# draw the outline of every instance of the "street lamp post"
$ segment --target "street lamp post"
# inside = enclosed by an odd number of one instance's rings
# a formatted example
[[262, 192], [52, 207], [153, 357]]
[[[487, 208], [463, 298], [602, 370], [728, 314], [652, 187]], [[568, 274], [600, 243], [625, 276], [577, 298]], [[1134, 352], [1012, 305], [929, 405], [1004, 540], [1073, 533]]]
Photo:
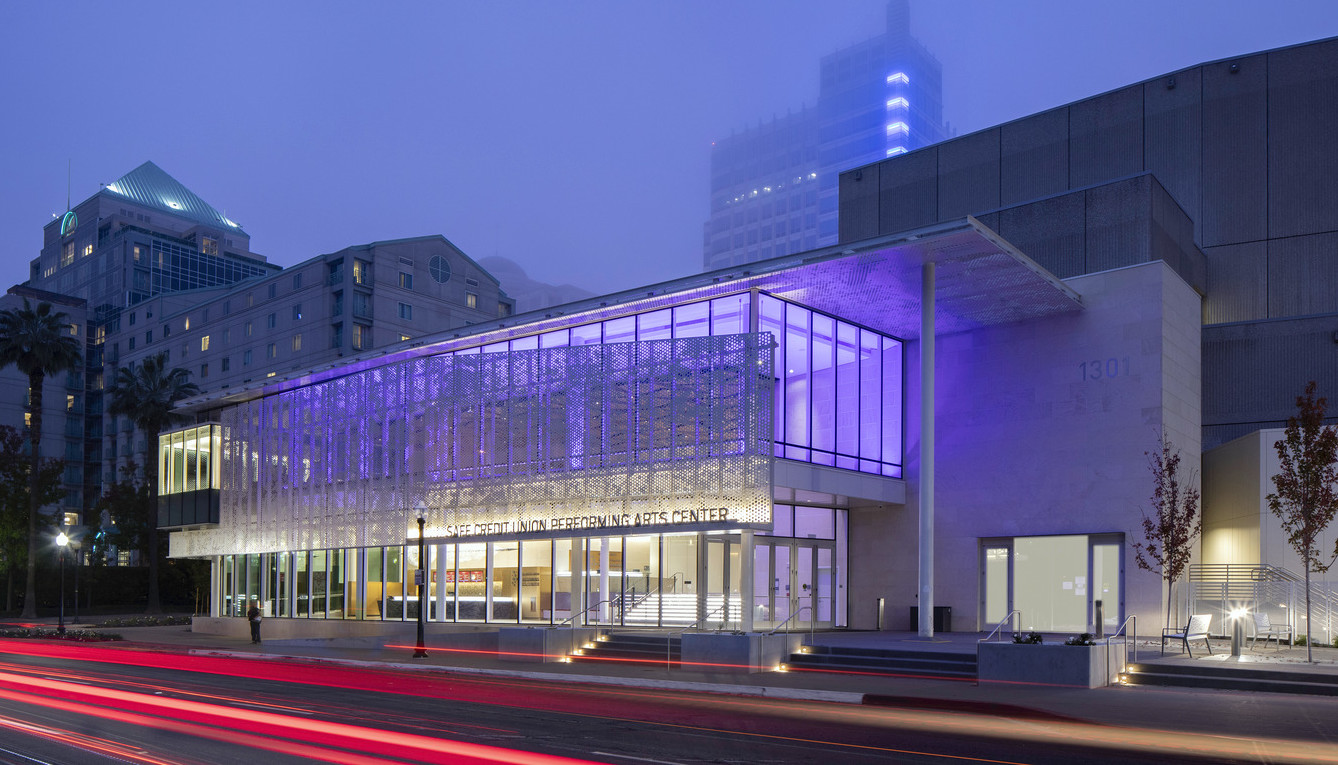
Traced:
[[65, 551], [69, 544], [69, 538], [62, 528], [55, 539], [58, 547], [60, 574], [60, 584], [57, 633], [61, 635], [65, 634], [64, 616], [65, 594]]
[[418, 507], [418, 541], [419, 551], [418, 566], [415, 572], [415, 581], [418, 587], [417, 643], [413, 658], [424, 658], [428, 656], [425, 646], [426, 602], [427, 579], [425, 565], [425, 544], [424, 537], [425, 519], [423, 514], [425, 507], [420, 503]]

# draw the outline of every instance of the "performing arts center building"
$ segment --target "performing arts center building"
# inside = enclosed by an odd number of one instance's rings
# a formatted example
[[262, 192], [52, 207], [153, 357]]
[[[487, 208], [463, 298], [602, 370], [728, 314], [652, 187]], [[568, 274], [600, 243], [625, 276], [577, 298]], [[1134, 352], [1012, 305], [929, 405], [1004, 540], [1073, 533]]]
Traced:
[[[421, 605], [432, 632], [448, 624], [669, 626], [754, 632], [775, 629], [914, 629], [908, 608], [932, 603], [939, 629], [986, 630], [1016, 608], [1028, 629], [1077, 632], [1112, 629], [1131, 614], [1163, 614], [1161, 579], [1134, 566], [1133, 554], [1152, 487], [1146, 459], [1164, 433], [1183, 453], [1188, 470], [1199, 465], [1200, 296], [1171, 265], [1203, 258], [1186, 233], [1191, 225], [1154, 181], [1138, 184], [1146, 240], [1126, 248], [1137, 257], [1104, 271], [1059, 279], [972, 217], [694, 276], [420, 338], [332, 365], [184, 402], [195, 423], [161, 436], [159, 526], [170, 531], [170, 555], [212, 560], [214, 623], [222, 624], [257, 603], [268, 618], [267, 636], [362, 634], [417, 620]], [[422, 567], [425, 586], [421, 602], [414, 574]]]

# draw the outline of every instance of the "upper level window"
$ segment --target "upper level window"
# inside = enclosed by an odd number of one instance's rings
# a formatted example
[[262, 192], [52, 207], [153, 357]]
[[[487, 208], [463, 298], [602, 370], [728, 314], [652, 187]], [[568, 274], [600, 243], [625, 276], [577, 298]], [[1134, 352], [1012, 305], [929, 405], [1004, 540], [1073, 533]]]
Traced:
[[466, 292], [465, 295], [467, 308], [477, 309], [478, 298], [477, 294], [470, 292]]
[[302, 285], [302, 273], [298, 273], [294, 274], [293, 279], [293, 290], [299, 290]]
[[406, 272], [399, 272], [399, 287], [406, 289], [413, 290], [413, 274]]
[[408, 320], [412, 320], [412, 305], [404, 303], [398, 303], [398, 315], [400, 319]]
[[353, 264], [353, 278], [355, 283], [361, 285], [367, 285], [372, 284], [371, 263], [362, 260], [354, 259]]
[[203, 335], [200, 340], [200, 351], [208, 351], [210, 346], [210, 335]]
[[202, 238], [201, 243], [201, 250], [204, 255], [218, 256], [218, 240], [207, 236]]

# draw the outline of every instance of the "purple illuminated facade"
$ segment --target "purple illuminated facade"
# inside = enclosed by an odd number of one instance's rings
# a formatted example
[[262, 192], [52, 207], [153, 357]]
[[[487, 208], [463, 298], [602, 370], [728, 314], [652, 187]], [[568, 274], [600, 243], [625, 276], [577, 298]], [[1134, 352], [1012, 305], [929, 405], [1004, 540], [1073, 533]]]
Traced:
[[[892, 607], [884, 627], [905, 627], [905, 607], [917, 604], [917, 507], [936, 502], [936, 603], [955, 609], [954, 629], [979, 629], [1022, 604], [1035, 629], [1091, 631], [1096, 600], [1107, 623], [1162, 610], [1159, 583], [1124, 566], [1137, 527], [1146, 436], [1161, 426], [1178, 439], [1197, 431], [1197, 295], [1160, 262], [1061, 282], [973, 219], [655, 285], [433, 336], [263, 385], [212, 394], [186, 404], [214, 439], [206, 489], [189, 429], [163, 435], [164, 465], [197, 463], [195, 483], [162, 486], [171, 555], [214, 561], [213, 619], [198, 624], [226, 632], [251, 603], [274, 618], [275, 635], [384, 634], [425, 612], [435, 630], [454, 623], [724, 628], [732, 630], [871, 628], [878, 599]], [[938, 337], [935, 421], [920, 418], [924, 328]], [[213, 504], [184, 496], [215, 491], [218, 518], [170, 514]], [[935, 442], [938, 487], [928, 495], [922, 449]], [[935, 301], [922, 303], [921, 274], [936, 273]], [[1098, 357], [1102, 379], [1069, 379]], [[417, 518], [424, 518], [426, 559], [418, 560]], [[412, 582], [421, 567], [429, 583], [421, 601]]]

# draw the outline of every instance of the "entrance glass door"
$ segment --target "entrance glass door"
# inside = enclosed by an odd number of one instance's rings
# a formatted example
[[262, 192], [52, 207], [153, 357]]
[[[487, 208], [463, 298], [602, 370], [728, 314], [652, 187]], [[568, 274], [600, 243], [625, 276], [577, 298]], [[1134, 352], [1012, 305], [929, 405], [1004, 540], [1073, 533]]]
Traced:
[[756, 629], [772, 628], [788, 622], [788, 629], [829, 628], [833, 626], [834, 611], [835, 573], [833, 562], [835, 558], [834, 544], [828, 541], [803, 539], [775, 540], [756, 542], [754, 553], [754, 625]]

